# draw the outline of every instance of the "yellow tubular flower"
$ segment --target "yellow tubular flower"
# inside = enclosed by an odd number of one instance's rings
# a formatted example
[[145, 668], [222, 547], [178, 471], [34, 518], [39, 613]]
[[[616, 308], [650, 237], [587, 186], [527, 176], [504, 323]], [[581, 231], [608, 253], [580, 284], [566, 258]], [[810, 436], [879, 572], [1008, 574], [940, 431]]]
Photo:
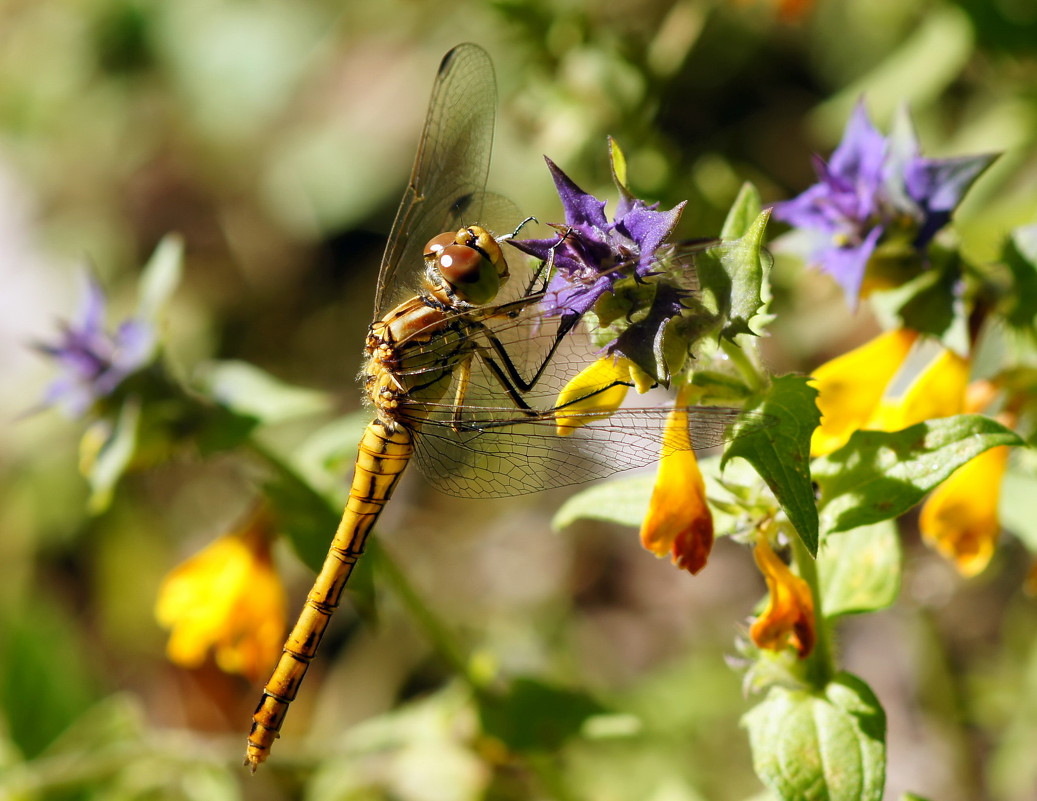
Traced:
[[159, 624], [171, 630], [166, 652], [171, 661], [183, 667], [199, 667], [211, 649], [220, 670], [259, 680], [280, 655], [285, 625], [285, 593], [271, 561], [270, 547], [273, 531], [268, 514], [261, 510], [253, 514], [242, 529], [223, 536], [173, 570], [162, 583], [156, 603], [155, 614]]
[[556, 419], [556, 432], [558, 436], [567, 436], [581, 426], [598, 419], [606, 417], [617, 410], [625, 398], [629, 387], [615, 382], [629, 382], [634, 375], [633, 364], [624, 358], [615, 358], [606, 356], [599, 359], [573, 377], [558, 395], [556, 406], [572, 413], [571, 416], [560, 415]]
[[811, 456], [819, 456], [832, 452], [846, 443], [852, 433], [866, 425], [877, 409], [887, 386], [900, 367], [918, 336], [917, 332], [906, 329], [897, 329], [881, 335], [869, 342], [820, 366], [813, 372], [813, 383], [819, 391], [818, 406], [822, 414], [821, 424], [814, 432], [811, 444]]
[[960, 467], [930, 495], [922, 508], [919, 520], [919, 526], [925, 542], [952, 561], [961, 575], [968, 577], [976, 575], [986, 567], [992, 555], [1000, 530], [1000, 525], [997, 513], [1002, 480], [1007, 463], [1010, 448], [1001, 446], [986, 451]]
[[813, 599], [809, 585], [801, 578], [795, 575], [774, 552], [766, 536], [761, 535], [757, 540], [754, 552], [756, 562], [764, 576], [769, 590], [768, 606], [750, 627], [750, 635], [755, 644], [762, 649], [779, 651], [791, 644], [795, 647], [801, 660], [812, 651], [816, 638]]
[[970, 361], [947, 349], [943, 349], [915, 379], [899, 399], [884, 401], [865, 427], [872, 430], [895, 431], [929, 419], [946, 417], [963, 413], [970, 369]]
[[666, 443], [650, 502], [649, 510], [642, 524], [640, 535], [644, 548], [661, 557], [669, 553], [675, 565], [694, 574], [698, 573], [705, 565], [714, 540], [713, 518], [706, 502], [705, 484], [691, 445], [687, 409], [691, 395], [689, 388], [685, 387], [679, 391], [675, 407], [668, 416], [664, 437]]

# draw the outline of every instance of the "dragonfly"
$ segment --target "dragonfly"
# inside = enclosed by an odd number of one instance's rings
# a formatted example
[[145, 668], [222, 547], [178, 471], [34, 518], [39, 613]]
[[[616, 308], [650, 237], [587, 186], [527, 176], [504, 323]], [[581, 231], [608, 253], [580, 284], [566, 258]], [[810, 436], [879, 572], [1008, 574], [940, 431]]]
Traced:
[[[440, 63], [410, 180], [393, 224], [380, 268], [361, 381], [374, 417], [361, 438], [348, 501], [325, 560], [254, 713], [244, 763], [254, 771], [268, 756], [372, 528], [409, 463], [414, 460], [434, 486], [448, 494], [463, 497], [505, 497], [590, 481], [658, 460], [667, 450], [665, 422], [671, 407], [621, 408], [607, 415], [578, 403], [610, 390], [618, 381], [586, 388], [582, 397], [559, 404], [559, 392], [597, 356], [583, 320], [546, 317], [539, 306], [548, 285], [543, 266], [526, 281], [512, 281], [503, 246], [514, 233], [518, 215], [512, 205], [485, 191], [496, 113], [496, 84], [491, 58], [481, 47], [468, 43], [452, 48]], [[731, 438], [740, 410], [720, 407], [689, 407], [689, 433], [669, 448], [711, 448]]]

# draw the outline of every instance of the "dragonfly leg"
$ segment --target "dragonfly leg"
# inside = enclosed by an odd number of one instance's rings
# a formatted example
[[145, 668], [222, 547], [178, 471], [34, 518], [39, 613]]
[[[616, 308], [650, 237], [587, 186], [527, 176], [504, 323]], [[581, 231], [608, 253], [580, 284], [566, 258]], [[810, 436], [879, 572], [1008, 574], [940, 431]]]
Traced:
[[[533, 388], [542, 376], [564, 338], [575, 326], [579, 320], [578, 316], [562, 317], [552, 345], [542, 362], [530, 380], [525, 380], [519, 372], [504, 345], [488, 326], [479, 322], [478, 327], [481, 331], [500, 360], [511, 384], [521, 392], [528, 392]], [[481, 354], [487, 362], [491, 357]]]
[[464, 427], [461, 421], [461, 411], [468, 389], [471, 373], [471, 354], [459, 364], [454, 373], [457, 379], [457, 385], [454, 395], [452, 428], [456, 432], [462, 431]]

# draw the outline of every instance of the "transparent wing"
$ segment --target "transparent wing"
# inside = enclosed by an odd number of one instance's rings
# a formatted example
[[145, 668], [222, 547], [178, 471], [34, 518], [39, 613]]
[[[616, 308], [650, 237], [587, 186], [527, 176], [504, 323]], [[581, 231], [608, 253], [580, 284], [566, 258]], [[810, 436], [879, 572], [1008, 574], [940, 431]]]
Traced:
[[378, 319], [405, 294], [413, 294], [416, 283], [397, 273], [402, 263], [405, 271], [419, 271], [423, 268], [422, 250], [427, 241], [437, 234], [460, 227], [460, 221], [490, 225], [483, 217], [484, 193], [493, 137], [497, 100], [495, 76], [490, 56], [479, 46], [469, 43], [455, 47], [445, 55], [439, 67], [409, 184], [399, 207], [381, 264], [375, 299], [374, 319]]
[[[687, 407], [689, 438], [666, 433], [666, 424], [673, 407], [623, 407], [606, 417], [591, 412], [575, 413], [558, 406], [558, 394], [573, 376], [596, 359], [596, 349], [581, 324], [567, 331], [558, 320], [540, 319], [536, 295], [519, 301], [456, 316], [455, 331], [465, 336], [442, 337], [429, 343], [396, 374], [417, 379], [424, 373], [452, 373], [451, 384], [437, 401], [406, 399], [397, 413], [421, 432], [415, 442], [417, 462], [431, 483], [447, 494], [465, 497], [492, 497], [516, 495], [586, 482], [653, 462], [677, 448], [710, 448], [773, 422], [767, 416], [722, 407]], [[578, 420], [587, 422], [565, 437], [557, 434], [558, 421], [564, 418], [568, 424]]]

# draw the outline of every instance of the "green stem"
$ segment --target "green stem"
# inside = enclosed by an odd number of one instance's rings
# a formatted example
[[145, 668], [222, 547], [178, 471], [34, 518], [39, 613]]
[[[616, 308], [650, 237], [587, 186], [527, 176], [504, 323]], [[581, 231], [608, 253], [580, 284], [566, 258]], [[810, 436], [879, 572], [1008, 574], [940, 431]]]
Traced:
[[456, 673], [462, 676], [474, 687], [478, 684], [470, 670], [470, 659], [458, 642], [452, 629], [443, 622], [421, 598], [405, 574], [383, 548], [378, 548], [371, 553], [381, 574], [393, 588], [396, 594], [418, 624], [439, 654], [450, 664]]
[[809, 552], [799, 536], [794, 531], [790, 531], [789, 536], [798, 573], [810, 588], [814, 606], [815, 626], [815, 644], [805, 663], [805, 677], [817, 690], [825, 687], [834, 677], [837, 671], [830, 627], [824, 616], [816, 560]]
[[720, 346], [722, 351], [735, 366], [751, 391], [755, 393], [761, 389], [762, 385], [760, 369], [751, 357], [748, 352], [737, 344], [727, 339], [721, 338]]

